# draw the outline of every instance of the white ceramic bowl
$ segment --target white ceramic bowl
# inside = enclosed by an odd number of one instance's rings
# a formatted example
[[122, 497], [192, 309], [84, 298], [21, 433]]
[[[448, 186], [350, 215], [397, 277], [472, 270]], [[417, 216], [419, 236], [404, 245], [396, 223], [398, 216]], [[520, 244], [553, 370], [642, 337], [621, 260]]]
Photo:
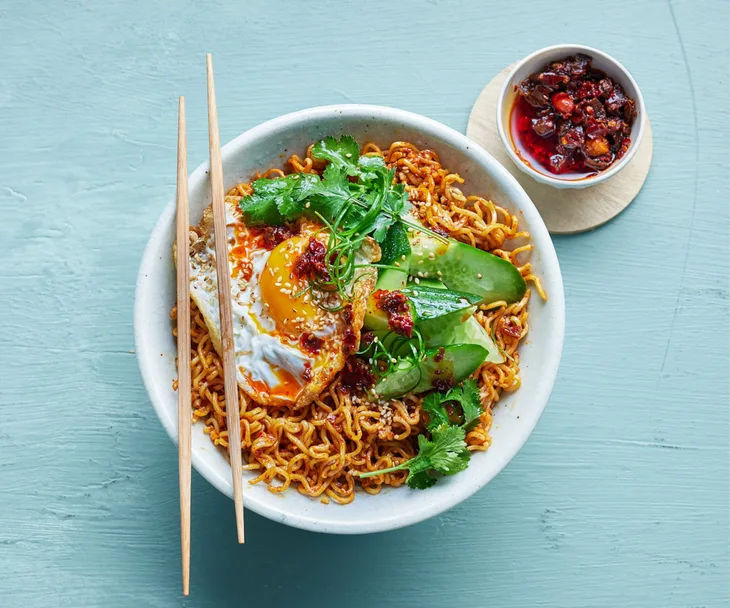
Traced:
[[[535, 207], [519, 184], [494, 158], [457, 131], [424, 117], [396, 109], [362, 105], [341, 105], [309, 109], [276, 118], [247, 131], [222, 148], [225, 188], [249, 179], [257, 170], [278, 166], [293, 152], [303, 154], [310, 143], [328, 135], [352, 134], [360, 142], [372, 141], [385, 146], [398, 139], [437, 150], [445, 166], [460, 173], [466, 180], [465, 190], [489, 197], [519, 215], [521, 225], [531, 232], [536, 249], [531, 260], [549, 295], [549, 301], [543, 304], [537, 296], [530, 301], [530, 337], [521, 349], [523, 383], [519, 391], [506, 396], [495, 411], [492, 445], [487, 453], [476, 453], [467, 471], [442, 479], [429, 490], [389, 489], [374, 496], [359, 491], [353, 503], [343, 506], [305, 497], [292, 488], [281, 495], [269, 492], [265, 484], [244, 485], [244, 505], [257, 513], [284, 524], [320, 532], [341, 533], [366, 533], [393, 529], [422, 521], [459, 503], [487, 484], [518, 452], [534, 428], [550, 396], [560, 361], [564, 332], [564, 293], [558, 261], [549, 234]], [[166, 206], [149, 240], [138, 275], [135, 299], [135, 345], [140, 371], [154, 409], [170, 437], [177, 441], [177, 397], [174, 391], [176, 345], [171, 332], [170, 311], [176, 300], [175, 273], [171, 251], [175, 233], [175, 208], [173, 200]], [[231, 469], [222, 451], [212, 445], [201, 424], [194, 424], [192, 437], [193, 465], [211, 483], [225, 494], [232, 496]], [[189, 184], [191, 222], [197, 222], [210, 200], [207, 162], [192, 173]]]
[[[643, 98], [637, 84], [626, 68], [613, 57], [597, 49], [586, 46], [569, 44], [571, 45], [555, 45], [538, 50], [517, 63], [505, 80], [498, 99], [496, 117], [500, 138], [507, 152], [518, 168], [539, 182], [558, 188], [585, 188], [606, 181], [623, 169], [632, 159], [638, 148], [643, 136], [646, 120], [646, 113]], [[593, 66], [603, 71], [621, 85], [626, 95], [636, 102], [637, 116], [632, 127], [630, 146], [625, 155], [607, 169], [590, 177], [573, 179], [554, 176], [536, 169], [529, 165], [516, 153], [511, 134], [510, 123], [511, 110], [516, 94], [515, 87], [524, 79], [550, 62], [562, 59], [578, 52], [593, 57]]]

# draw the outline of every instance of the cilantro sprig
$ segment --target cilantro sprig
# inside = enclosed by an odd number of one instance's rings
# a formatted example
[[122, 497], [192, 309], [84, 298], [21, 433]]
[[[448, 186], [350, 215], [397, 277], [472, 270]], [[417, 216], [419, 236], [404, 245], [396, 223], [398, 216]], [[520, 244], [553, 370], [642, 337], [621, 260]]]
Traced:
[[[359, 155], [359, 146], [353, 137], [344, 134], [339, 140], [330, 136], [314, 144], [311, 157], [328, 162], [321, 176], [313, 174], [293, 174], [274, 179], [258, 179], [252, 184], [253, 193], [242, 198], [239, 204], [246, 222], [250, 225], [279, 225], [304, 217], [310, 217], [325, 227], [328, 233], [327, 251], [325, 255], [326, 273], [321, 277], [311, 279], [306, 290], [318, 291], [328, 297], [314, 299], [320, 306], [332, 310], [340, 310], [350, 298], [348, 290], [356, 276], [355, 254], [368, 236], [384, 246], [397, 235], [391, 228], [400, 225], [430, 234], [439, 238], [443, 238], [410, 218], [411, 205], [408, 194], [403, 184], [395, 183], [395, 170], [388, 168], [382, 155]], [[324, 303], [334, 291], [341, 296], [340, 301], [332, 307]]]
[[461, 406], [463, 417], [462, 427], [469, 430], [482, 414], [482, 407], [477, 384], [473, 379], [468, 379], [459, 385], [452, 388], [445, 394], [434, 392], [425, 397], [422, 403], [422, 409], [429, 415], [429, 422], [427, 428], [431, 430], [443, 424], [450, 424], [451, 417], [446, 407], [454, 401]]
[[403, 221], [410, 210], [408, 195], [403, 184], [394, 183], [395, 171], [387, 167], [383, 158], [379, 156], [359, 156], [359, 147], [355, 139], [345, 134], [340, 140], [330, 136], [316, 143], [311, 150], [313, 158], [329, 161], [321, 179], [316, 174], [291, 174], [280, 178], [256, 180], [253, 184], [253, 193], [240, 201], [240, 207], [247, 223], [251, 225], [277, 225], [305, 216], [322, 219], [331, 224], [337, 223], [341, 230], [356, 228], [359, 235], [372, 235], [377, 242], [383, 242], [389, 227], [399, 221]]
[[[435, 484], [437, 480], [437, 474], [452, 475], [468, 468], [470, 454], [465, 441], [467, 431], [478, 419], [482, 412], [482, 408], [477, 383], [472, 379], [468, 379], [460, 385], [452, 388], [446, 393], [433, 392], [424, 399], [422, 407], [429, 417], [427, 428], [431, 435], [430, 440], [423, 434], [418, 436], [418, 455], [398, 465], [388, 468], [358, 474], [361, 479], [407, 469], [409, 473], [406, 482], [409, 487], [416, 489], [425, 489]], [[453, 424], [445, 406], [451, 402], [460, 403], [463, 414], [463, 423]]]
[[435, 484], [438, 479], [431, 473], [435, 472], [445, 475], [451, 475], [467, 469], [471, 455], [466, 446], [464, 428], [442, 424], [431, 432], [431, 440], [424, 435], [418, 435], [418, 444], [419, 452], [415, 457], [398, 465], [389, 468], [358, 474], [362, 478], [374, 476], [408, 469], [409, 473], [406, 482], [408, 486], [414, 489], [425, 489]]

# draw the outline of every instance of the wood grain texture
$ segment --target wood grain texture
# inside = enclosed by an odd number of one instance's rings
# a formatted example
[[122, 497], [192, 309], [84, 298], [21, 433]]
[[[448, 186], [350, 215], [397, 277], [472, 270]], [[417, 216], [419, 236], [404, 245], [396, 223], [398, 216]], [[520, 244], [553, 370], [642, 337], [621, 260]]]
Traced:
[[244, 541], [244, 522], [242, 488], [242, 464], [238, 386], [232, 318], [230, 272], [226, 214], [224, 195], [220, 138], [212, 59], [209, 52], [206, 56], [208, 119], [211, 194], [214, 225], [216, 268], [218, 300], [220, 306], [221, 356], [224, 375], [226, 410], [229, 447], [228, 451], [232, 470], [232, 480], [237, 538], [241, 545]]
[[192, 450], [191, 435], [191, 315], [190, 292], [190, 234], [187, 153], [186, 124], [184, 96], [179, 98], [178, 117], [176, 245], [175, 250], [177, 258], [177, 332], [178, 354], [177, 359], [178, 371], [178, 455], [180, 510], [180, 523], [183, 595], [189, 595], [190, 568], [191, 489]]
[[467, 136], [478, 143], [495, 157], [521, 184], [539, 211], [549, 231], [554, 234], [574, 234], [594, 229], [613, 219], [632, 202], [641, 189], [648, 175], [653, 151], [653, 141], [651, 125], [648, 117], [642, 140], [631, 162], [617, 174], [605, 182], [595, 186], [577, 189], [558, 189], [546, 184], [539, 183], [516, 166], [505, 149], [500, 137], [497, 123], [495, 119], [500, 91], [515, 63], [505, 68], [486, 85], [478, 97], [470, 113], [466, 131]]
[[[5, 335], [0, 357], [0, 403], [5, 414], [0, 436], [0, 605], [4, 607], [328, 606], [380, 606], [714, 608], [728, 604], [728, 302], [728, 6], [726, 1], [583, 2], [566, 36], [543, 26], [545, 15], [557, 14], [554, 0], [509, 3], [374, 0], [364, 5], [328, 0], [295, 14], [282, 2], [221, 3], [204, 1], [99, 3], [88, 0], [54, 4], [5, 0], [0, 8], [0, 252], [0, 319]], [[404, 530], [364, 537], [333, 537], [292, 530], [247, 512], [247, 543], [240, 547], [232, 533], [231, 503], [193, 472], [192, 582], [190, 598], [180, 596], [177, 458], [141, 386], [133, 352], [132, 315], [135, 276], [145, 242], [164, 205], [175, 195], [176, 96], [186, 95], [190, 166], [207, 159], [206, 94], [202, 56], [214, 53], [222, 141], [278, 114], [314, 105], [339, 102], [380, 103], [422, 113], [464, 131], [471, 104], [494, 74], [520, 56], [565, 38], [603, 48], [628, 66], [642, 87], [654, 131], [653, 169], [637, 199], [615, 220], [594, 232], [555, 239], [565, 280], [568, 323], [562, 367], [550, 404], [525, 449], [487, 488], [445, 515]]]

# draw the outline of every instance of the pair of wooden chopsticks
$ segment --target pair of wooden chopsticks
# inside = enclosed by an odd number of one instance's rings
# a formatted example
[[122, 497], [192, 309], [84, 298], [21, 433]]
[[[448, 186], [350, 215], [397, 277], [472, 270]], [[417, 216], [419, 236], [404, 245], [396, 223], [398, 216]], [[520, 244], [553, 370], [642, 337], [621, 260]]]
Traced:
[[[180, 97], [178, 123], [177, 190], [177, 313], [178, 359], [178, 436], [183, 594], [189, 595], [190, 558], [191, 486], [191, 389], [189, 228], [188, 189], [185, 107], [184, 97]], [[210, 172], [215, 244], [216, 268], [222, 340], [222, 358], [224, 377], [229, 449], [232, 475], [238, 542], [244, 543], [243, 499], [242, 494], [242, 465], [238, 391], [232, 326], [231, 293], [222, 168], [217, 112], [211, 54], [206, 55]]]

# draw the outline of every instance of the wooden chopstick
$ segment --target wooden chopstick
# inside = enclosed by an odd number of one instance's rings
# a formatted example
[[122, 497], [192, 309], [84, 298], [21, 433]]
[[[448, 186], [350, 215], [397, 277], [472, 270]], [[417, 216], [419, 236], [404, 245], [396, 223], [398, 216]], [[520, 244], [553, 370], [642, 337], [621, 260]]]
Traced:
[[190, 560], [191, 496], [191, 375], [190, 296], [189, 221], [185, 104], [184, 97], [179, 97], [177, 167], [177, 215], [176, 246], [177, 268], [177, 331], [178, 353], [178, 445], [179, 467], [180, 510], [183, 592], [186, 597], [189, 593]]
[[231, 302], [230, 269], [229, 264], [221, 155], [212, 61], [211, 53], [206, 55], [207, 74], [208, 123], [210, 156], [210, 175], [215, 243], [216, 269], [221, 328], [222, 359], [224, 374], [225, 396], [227, 419], [229, 451], [232, 473], [235, 512], [237, 528], [238, 542], [244, 543], [243, 501], [242, 492], [242, 464], [237, 372], [235, 359], [233, 335]]

